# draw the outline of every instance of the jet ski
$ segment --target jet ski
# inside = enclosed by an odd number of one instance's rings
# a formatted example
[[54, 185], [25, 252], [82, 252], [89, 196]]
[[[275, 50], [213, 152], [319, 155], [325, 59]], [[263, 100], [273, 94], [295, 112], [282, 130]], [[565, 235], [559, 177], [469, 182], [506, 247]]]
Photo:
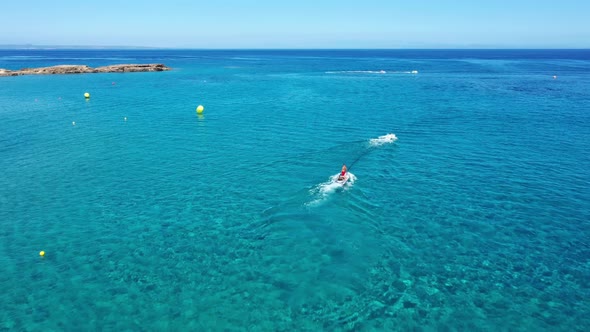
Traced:
[[349, 173], [347, 172], [344, 176], [338, 175], [335, 179], [335, 183], [342, 185], [346, 184], [350, 177]]

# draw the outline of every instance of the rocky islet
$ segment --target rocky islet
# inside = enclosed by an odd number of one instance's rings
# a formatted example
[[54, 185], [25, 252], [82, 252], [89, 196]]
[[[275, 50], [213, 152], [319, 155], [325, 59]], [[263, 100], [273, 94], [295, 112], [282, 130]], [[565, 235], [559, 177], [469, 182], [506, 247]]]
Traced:
[[171, 69], [163, 64], [119, 64], [115, 65], [111, 65], [93, 68], [86, 65], [60, 65], [47, 67], [33, 68], [25, 68], [18, 70], [9, 70], [0, 68], [0, 76], [42, 75], [61, 74], [72, 74], [95, 73], [113, 73], [136, 72], [152, 72], [167, 71]]

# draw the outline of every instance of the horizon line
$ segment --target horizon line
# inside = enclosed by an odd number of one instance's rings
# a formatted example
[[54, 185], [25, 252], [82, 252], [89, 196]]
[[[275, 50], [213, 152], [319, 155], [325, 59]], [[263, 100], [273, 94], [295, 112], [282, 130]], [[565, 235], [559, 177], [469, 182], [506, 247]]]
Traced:
[[0, 50], [190, 50], [213, 51], [250, 50], [291, 50], [295, 51], [299, 50], [303, 51], [320, 50], [324, 50], [328, 51], [333, 50], [357, 50], [361, 51], [364, 50], [590, 50], [590, 47], [496, 47], [488, 47], [484, 46], [476, 47], [429, 47], [385, 48], [381, 47], [369, 48], [331, 47], [321, 48], [291, 47], [221, 47], [217, 48], [195, 47], [170, 47], [148, 46], [126, 46], [104, 45], [58, 45], [14, 44], [0, 44]]

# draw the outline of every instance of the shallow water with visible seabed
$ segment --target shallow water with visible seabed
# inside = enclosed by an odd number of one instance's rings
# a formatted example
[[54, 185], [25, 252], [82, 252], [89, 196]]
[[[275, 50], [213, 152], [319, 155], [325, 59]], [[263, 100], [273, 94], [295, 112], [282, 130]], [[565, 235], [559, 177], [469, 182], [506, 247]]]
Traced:
[[[339, 51], [51, 50], [0, 50], [0, 68], [14, 69], [62, 64], [163, 63], [173, 68], [170, 72], [0, 77], [0, 331], [393, 331], [588, 331], [590, 319], [590, 50], [391, 50]], [[352, 179], [343, 187], [332, 182], [343, 163], [348, 164]], [[194, 112], [199, 103], [206, 106], [202, 116]]]

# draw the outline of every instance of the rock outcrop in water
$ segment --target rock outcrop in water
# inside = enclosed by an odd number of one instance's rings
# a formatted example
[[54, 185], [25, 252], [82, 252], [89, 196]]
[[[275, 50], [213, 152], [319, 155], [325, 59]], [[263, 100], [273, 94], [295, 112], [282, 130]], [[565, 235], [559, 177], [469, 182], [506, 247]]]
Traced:
[[25, 68], [18, 70], [13, 70], [15, 71], [0, 68], [0, 76], [42, 75], [55, 74], [69, 74], [92, 73], [113, 73], [136, 72], [146, 72], [167, 71], [171, 69], [163, 64], [119, 64], [117, 65], [113, 65], [94, 68], [84, 65], [61, 65], [48, 67], [34, 68]]

